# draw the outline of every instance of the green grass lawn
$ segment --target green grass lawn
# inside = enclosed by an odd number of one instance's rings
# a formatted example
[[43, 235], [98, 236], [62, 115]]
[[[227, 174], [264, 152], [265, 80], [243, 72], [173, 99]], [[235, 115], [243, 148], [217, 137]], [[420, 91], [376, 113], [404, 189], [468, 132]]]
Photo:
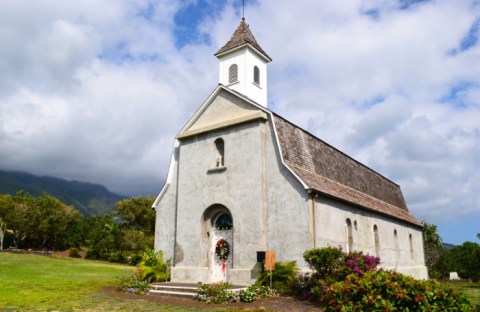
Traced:
[[458, 282], [446, 282], [447, 285], [453, 288], [454, 288], [468, 296], [472, 303], [478, 307], [480, 308], [480, 283]]
[[194, 311], [186, 309], [140, 300], [130, 300], [111, 297], [100, 293], [103, 286], [115, 285], [125, 271], [124, 266], [70, 258], [62, 258], [4, 253], [0, 253], [0, 311], [7, 311], [103, 311]]
[[[122, 275], [130, 273], [130, 269], [124, 266], [70, 258], [62, 258], [4, 253], [0, 253], [0, 311], [152, 311], [195, 311], [191, 309], [142, 300], [136, 300], [122, 299], [102, 294], [101, 289], [105, 286], [116, 285]], [[475, 305], [480, 305], [480, 283], [456, 283], [446, 283], [466, 294]], [[220, 307], [212, 308], [211, 310], [224, 311], [241, 311], [244, 309], [238, 308], [229, 309]]]

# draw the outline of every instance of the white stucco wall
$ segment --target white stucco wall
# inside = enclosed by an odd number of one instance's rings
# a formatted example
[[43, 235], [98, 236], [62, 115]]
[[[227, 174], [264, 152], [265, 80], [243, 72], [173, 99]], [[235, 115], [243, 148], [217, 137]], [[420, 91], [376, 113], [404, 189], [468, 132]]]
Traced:
[[[300, 182], [282, 163], [272, 122], [269, 116], [268, 120], [257, 119], [180, 139], [168, 186], [157, 206], [155, 249], [164, 251], [166, 257], [175, 260], [171, 280], [187, 282], [208, 282], [208, 271], [209, 261], [208, 252], [209, 240], [208, 227], [203, 217], [206, 209], [217, 204], [225, 206], [231, 213], [234, 225], [233, 229], [232, 264], [229, 273], [229, 281], [236, 284], [248, 284], [255, 281], [257, 268], [256, 252], [268, 250], [276, 252], [276, 261], [297, 261], [297, 265], [304, 270], [308, 269], [302, 257], [304, 251], [313, 247], [336, 246], [346, 246], [345, 220], [348, 218], [357, 225], [354, 229], [353, 249], [375, 255], [373, 226], [377, 224], [380, 241], [380, 256], [383, 267], [422, 278], [427, 278], [423, 255], [423, 243], [421, 230], [402, 222], [362, 210], [357, 207], [319, 196], [312, 207], [312, 199]], [[197, 129], [242, 115], [246, 116], [258, 109], [229, 93], [222, 91], [189, 129]], [[225, 169], [208, 171], [215, 167], [216, 151], [214, 141], [218, 138], [223, 138], [225, 149]], [[393, 236], [394, 228], [398, 236], [398, 252], [395, 248]], [[409, 234], [412, 234], [413, 254], [410, 253]]]
[[[344, 203], [322, 197], [316, 197], [315, 218], [316, 230], [315, 239], [317, 247], [336, 246], [342, 246], [343, 250], [347, 250], [347, 234], [346, 219], [350, 219], [353, 225], [353, 250], [361, 251], [366, 254], [375, 255], [374, 225], [378, 227], [379, 245], [379, 257], [381, 261], [381, 267], [393, 270], [422, 279], [428, 278], [428, 274], [425, 266], [423, 248], [423, 238], [421, 229], [417, 227], [395, 219], [372, 213]], [[412, 235], [412, 250], [410, 246], [409, 235]], [[397, 243], [395, 242], [394, 234], [395, 229], [397, 233]]]
[[303, 252], [311, 247], [309, 229], [310, 219], [309, 212], [308, 195], [302, 185], [282, 163], [280, 154], [273, 129], [273, 125], [269, 119], [269, 123], [265, 125], [266, 129], [266, 146], [265, 153], [267, 193], [268, 235], [267, 249], [276, 253], [276, 260], [282, 262], [295, 260], [300, 268], [304, 268], [306, 264], [303, 259]]
[[[276, 252], [278, 261], [296, 260], [303, 263], [302, 252], [309, 247], [309, 220], [307, 198], [301, 185], [282, 164], [270, 121], [255, 120], [227, 128], [215, 130], [180, 140], [178, 151], [178, 166], [173, 170], [174, 176], [157, 208], [156, 249], [164, 249], [166, 257], [172, 255], [165, 250], [173, 250], [175, 210], [177, 208], [177, 225], [174, 262], [175, 267], [172, 272], [172, 279], [193, 282], [206, 281], [208, 265], [208, 238], [202, 218], [204, 211], [212, 205], [220, 204], [228, 208], [233, 217], [234, 229], [233, 263], [230, 278], [232, 282], [246, 284], [255, 281], [258, 264], [256, 260], [257, 251], [272, 250]], [[228, 110], [230, 103], [240, 100], [227, 94], [220, 94], [205, 113], [198, 120], [198, 124], [203, 127], [210, 122], [217, 122], [234, 110], [238, 110], [244, 103], [237, 103]], [[225, 146], [225, 170], [209, 173], [208, 170], [214, 168], [216, 152], [214, 142], [218, 138], [223, 138]], [[178, 188], [178, 201], [175, 205], [177, 186]]]
[[[220, 83], [247, 96], [251, 99], [264, 106], [267, 107], [267, 62], [249, 48], [245, 47], [221, 57], [219, 67], [219, 79]], [[238, 68], [238, 81], [234, 83], [229, 83], [229, 67], [233, 64], [237, 64]], [[254, 83], [254, 66], [259, 67], [260, 80], [260, 84], [258, 85]]]
[[170, 167], [170, 173], [168, 179], [170, 179], [165, 185], [163, 190], [164, 192], [154, 205], [157, 204], [155, 207], [156, 215], [154, 249], [163, 251], [165, 260], [173, 259], [174, 251], [175, 222], [177, 178], [177, 170], [178, 168], [177, 163], [178, 153], [175, 148]]

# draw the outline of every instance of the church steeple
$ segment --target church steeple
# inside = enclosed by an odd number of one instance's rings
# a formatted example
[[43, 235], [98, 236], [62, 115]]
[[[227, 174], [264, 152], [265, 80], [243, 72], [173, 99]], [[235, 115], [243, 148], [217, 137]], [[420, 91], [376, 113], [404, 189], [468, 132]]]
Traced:
[[230, 39], [215, 55], [220, 60], [220, 83], [250, 98], [263, 106], [267, 107], [267, 62], [273, 61], [266, 52], [260, 47], [245, 21], [242, 17], [242, 21]]

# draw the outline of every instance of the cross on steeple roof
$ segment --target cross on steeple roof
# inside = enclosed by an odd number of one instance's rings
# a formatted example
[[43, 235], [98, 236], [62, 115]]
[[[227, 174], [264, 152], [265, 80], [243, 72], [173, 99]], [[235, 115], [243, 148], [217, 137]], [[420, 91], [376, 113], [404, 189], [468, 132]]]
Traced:
[[230, 39], [214, 56], [217, 56], [241, 46], [248, 44], [256, 50], [262, 55], [270, 61], [272, 60], [266, 52], [260, 47], [245, 21], [245, 17], [242, 17], [242, 21]]

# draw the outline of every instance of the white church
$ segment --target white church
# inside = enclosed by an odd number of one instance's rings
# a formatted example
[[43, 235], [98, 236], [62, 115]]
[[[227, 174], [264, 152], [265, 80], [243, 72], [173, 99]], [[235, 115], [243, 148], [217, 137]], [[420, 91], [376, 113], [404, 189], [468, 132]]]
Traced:
[[420, 278], [428, 278], [424, 257], [421, 222], [410, 214], [399, 186], [393, 182], [268, 109], [267, 88], [267, 64], [272, 60], [256, 41], [244, 19], [240, 24], [229, 41], [215, 55], [219, 61], [219, 84], [177, 135], [166, 182], [153, 205], [156, 215], [155, 250], [163, 250], [165, 258], [172, 258], [171, 282], [210, 283], [224, 281], [239, 285], [247, 285], [254, 282], [260, 265], [257, 252], [270, 251], [275, 253], [276, 261], [295, 261], [301, 269], [308, 270], [302, 255], [306, 249], [341, 245], [345, 251], [359, 251], [380, 257], [382, 267]]

